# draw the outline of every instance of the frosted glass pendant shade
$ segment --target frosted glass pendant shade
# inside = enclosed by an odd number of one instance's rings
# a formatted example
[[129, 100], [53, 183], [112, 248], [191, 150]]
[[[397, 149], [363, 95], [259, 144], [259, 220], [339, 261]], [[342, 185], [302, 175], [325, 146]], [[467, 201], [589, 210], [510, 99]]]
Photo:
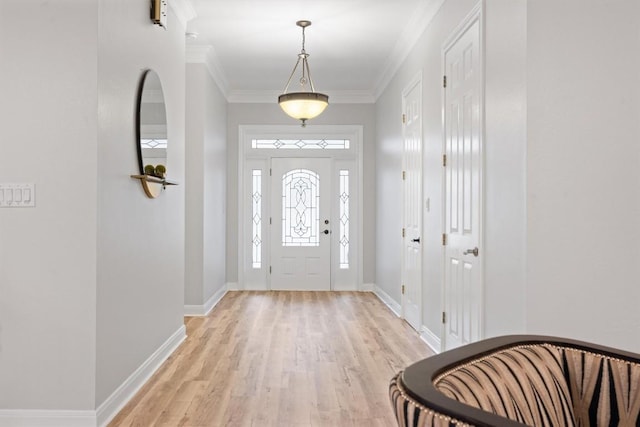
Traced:
[[300, 120], [305, 121], [316, 117], [324, 111], [328, 104], [328, 96], [322, 93], [308, 92], [295, 92], [291, 93], [283, 94], [278, 97], [279, 104], [285, 113], [291, 117]]

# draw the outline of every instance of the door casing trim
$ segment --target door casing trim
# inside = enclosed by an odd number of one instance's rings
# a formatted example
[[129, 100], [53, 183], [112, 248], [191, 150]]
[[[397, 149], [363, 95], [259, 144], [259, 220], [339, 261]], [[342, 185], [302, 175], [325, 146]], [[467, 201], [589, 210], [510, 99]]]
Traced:
[[[263, 159], [269, 165], [271, 157], [332, 157], [335, 161], [353, 160], [356, 169], [357, 207], [355, 217], [357, 223], [356, 227], [352, 227], [355, 233], [356, 256], [352, 258], [355, 264], [355, 284], [352, 290], [366, 291], [363, 281], [363, 209], [363, 192], [364, 188], [363, 169], [363, 125], [308, 125], [304, 128], [297, 125], [239, 125], [238, 170], [238, 180], [237, 184], [238, 194], [242, 194], [245, 187], [246, 161]], [[270, 138], [308, 139], [350, 138], [351, 143], [350, 148], [346, 150], [279, 150], [249, 149], [251, 140], [255, 138]], [[238, 197], [237, 269], [239, 289], [248, 289], [245, 282], [245, 266], [244, 261], [247, 254], [247, 248], [244, 244], [248, 231], [243, 220], [247, 207], [243, 197]], [[270, 200], [270, 194], [263, 194], [263, 200]], [[267, 290], [269, 281], [265, 280], [266, 285], [263, 290]], [[270, 242], [265, 241], [265, 245], [269, 248]], [[332, 256], [332, 273], [334, 268]], [[249, 289], [258, 289], [253, 286]], [[338, 290], [348, 290], [339, 288]]]

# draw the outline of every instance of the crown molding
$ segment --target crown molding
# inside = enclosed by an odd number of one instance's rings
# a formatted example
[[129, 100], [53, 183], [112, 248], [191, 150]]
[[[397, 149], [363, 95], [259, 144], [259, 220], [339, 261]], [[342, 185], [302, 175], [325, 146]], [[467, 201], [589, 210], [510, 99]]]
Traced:
[[[226, 98], [229, 103], [276, 103], [279, 95], [283, 92], [273, 90], [231, 90]], [[375, 99], [374, 94], [369, 91], [333, 91], [326, 92], [329, 97], [329, 104], [370, 104], [375, 103]]]
[[414, 14], [397, 41], [391, 54], [388, 58], [374, 88], [374, 97], [377, 101], [378, 98], [386, 88], [414, 47], [423, 33], [430, 24], [445, 0], [427, 0], [422, 5]]
[[225, 97], [228, 99], [230, 90], [228, 81], [224, 74], [222, 66], [215, 52], [214, 48], [210, 45], [187, 45], [186, 50], [186, 63], [196, 63], [205, 65], [214, 81]]
[[[222, 66], [215, 52], [214, 48], [210, 45], [191, 45], [187, 44], [186, 51], [186, 63], [204, 64], [215, 82], [229, 103], [272, 103], [277, 102], [277, 99], [281, 92], [276, 90], [232, 90], [224, 74]], [[348, 91], [339, 91], [327, 92], [330, 98], [330, 103], [337, 104], [368, 104], [375, 103], [376, 98], [374, 92], [367, 90], [350, 90]]]
[[191, 1], [192, 0], [169, 0], [169, 6], [171, 7], [183, 28], [187, 28], [186, 27], [187, 22], [195, 18], [197, 15], [196, 11]]
[[367, 90], [343, 90], [339, 91], [328, 92], [330, 98], [330, 102], [334, 104], [371, 104], [375, 103], [375, 96], [371, 91]]

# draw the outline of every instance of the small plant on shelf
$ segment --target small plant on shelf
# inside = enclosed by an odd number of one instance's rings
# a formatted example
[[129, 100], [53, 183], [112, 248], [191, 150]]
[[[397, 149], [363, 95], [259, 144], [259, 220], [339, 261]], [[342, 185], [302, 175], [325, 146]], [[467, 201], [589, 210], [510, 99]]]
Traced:
[[144, 167], [144, 174], [146, 175], [153, 176], [155, 177], [164, 179], [166, 175], [166, 168], [164, 165], [160, 164], [155, 166], [150, 164], [149, 164]]
[[160, 164], [156, 166], [155, 165], [154, 175], [160, 178], [165, 178], [166, 171], [166, 167], [164, 165]]

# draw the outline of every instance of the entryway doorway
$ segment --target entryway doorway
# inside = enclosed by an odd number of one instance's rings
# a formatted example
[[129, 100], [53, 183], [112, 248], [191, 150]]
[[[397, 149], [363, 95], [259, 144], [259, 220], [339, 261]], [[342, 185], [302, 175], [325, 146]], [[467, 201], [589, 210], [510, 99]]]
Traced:
[[238, 243], [238, 288], [248, 290], [363, 290], [362, 277], [362, 126], [354, 126], [256, 126], [242, 125], [240, 131], [238, 201], [240, 213]]
[[275, 290], [331, 290], [330, 268], [331, 242], [331, 216], [332, 204], [330, 198], [330, 174], [332, 158], [299, 158], [271, 158], [271, 192], [272, 196], [270, 222], [271, 260], [270, 289]]

